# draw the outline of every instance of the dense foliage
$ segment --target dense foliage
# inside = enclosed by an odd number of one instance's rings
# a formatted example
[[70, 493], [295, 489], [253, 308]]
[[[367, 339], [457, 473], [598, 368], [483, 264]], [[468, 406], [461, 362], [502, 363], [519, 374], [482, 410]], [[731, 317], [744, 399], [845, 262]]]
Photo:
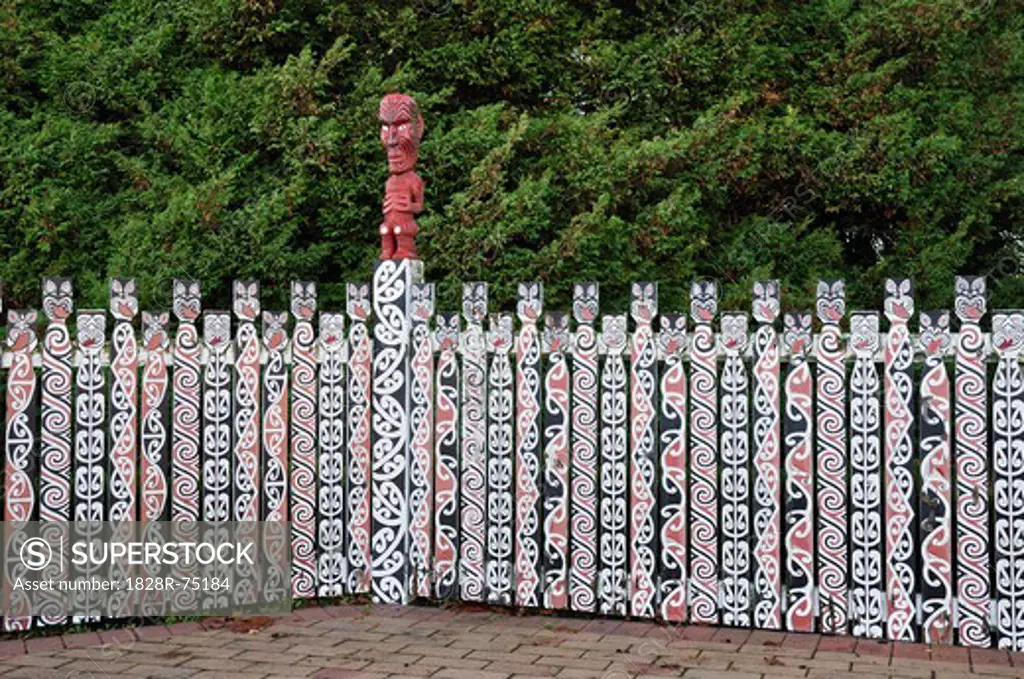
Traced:
[[725, 282], [725, 308], [747, 307], [751, 281], [774, 276], [783, 281], [784, 307], [809, 306], [816, 278], [845, 277], [854, 306], [879, 307], [884, 276], [913, 276], [920, 308], [950, 306], [955, 272], [984, 272], [995, 279], [993, 306], [1024, 306], [1022, 181], [1024, 14], [1015, 0], [624, 1], [528, 0], [417, 0], [398, 2], [298, 0], [0, 0], [0, 273], [13, 304], [37, 305], [41, 275], [73, 275], [82, 306], [103, 304], [109, 275], [139, 278], [144, 306], [169, 306], [172, 277], [199, 277], [209, 293], [207, 306], [224, 306], [231, 277], [260, 278], [267, 307], [283, 307], [289, 278], [318, 279], [325, 307], [340, 308], [344, 281], [367, 279], [378, 247], [376, 230], [386, 165], [375, 127], [380, 94], [396, 88], [417, 96], [427, 121], [419, 171], [428, 185], [420, 242], [429, 278], [440, 283], [442, 308], [454, 308], [461, 280], [488, 280], [496, 303], [510, 310], [517, 280], [543, 279], [550, 307], [567, 307], [572, 280], [600, 280], [604, 309], [625, 309], [630, 280], [659, 279], [663, 311], [685, 309], [689, 279], [709, 275]]

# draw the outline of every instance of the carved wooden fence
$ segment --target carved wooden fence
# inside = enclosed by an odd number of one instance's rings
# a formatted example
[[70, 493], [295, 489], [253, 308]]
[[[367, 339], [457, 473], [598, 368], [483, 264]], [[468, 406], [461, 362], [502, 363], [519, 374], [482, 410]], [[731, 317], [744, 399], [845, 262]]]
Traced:
[[[370, 591], [376, 600], [403, 603], [422, 596], [690, 622], [1024, 649], [1024, 378], [1019, 359], [1024, 339], [1024, 312], [995, 312], [985, 332], [985, 281], [958, 277], [955, 295], [959, 332], [951, 335], [949, 311], [915, 313], [910, 280], [886, 281], [886, 334], [875, 311], [846, 313], [842, 280], [818, 283], [816, 311], [780, 314], [779, 286], [771, 280], [754, 285], [752, 313], [718, 313], [714, 282], [692, 284], [690, 314], [658, 314], [656, 284], [634, 284], [630, 314], [598, 314], [598, 285], [576, 284], [572, 313], [543, 312], [541, 284], [520, 285], [516, 331], [511, 314], [489, 314], [485, 283], [466, 284], [462, 313], [433, 313], [433, 286], [420, 283], [419, 262], [385, 262], [377, 267], [373, 284], [348, 285], [347, 313], [317, 312], [314, 283], [293, 282], [291, 313], [260, 311], [258, 284], [235, 282], [233, 314], [202, 310], [198, 283], [174, 281], [174, 330], [167, 312], [142, 312], [140, 337], [133, 281], [113, 280], [109, 311], [73, 311], [71, 281], [48, 278], [43, 288], [44, 333], [38, 344], [36, 311], [10, 310], [6, 346], [5, 520], [256, 520], [292, 522], [292, 593], [299, 599]], [[32, 625], [31, 619], [8, 617], [7, 630]]]

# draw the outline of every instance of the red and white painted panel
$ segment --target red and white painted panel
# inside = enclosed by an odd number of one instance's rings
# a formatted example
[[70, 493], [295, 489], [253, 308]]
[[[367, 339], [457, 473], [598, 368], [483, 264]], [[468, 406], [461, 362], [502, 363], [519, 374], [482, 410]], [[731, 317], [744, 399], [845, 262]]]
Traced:
[[348, 338], [348, 388], [347, 449], [345, 489], [348, 533], [346, 537], [348, 569], [348, 585], [346, 589], [350, 593], [364, 593], [370, 590], [370, 559], [371, 531], [370, 504], [370, 441], [371, 435], [370, 406], [372, 345], [367, 324], [370, 316], [369, 284], [347, 284], [347, 312], [350, 322]]
[[487, 381], [486, 346], [482, 324], [487, 312], [487, 285], [483, 283], [468, 283], [463, 286], [463, 315], [466, 321], [466, 329], [463, 336], [462, 431], [461, 486], [461, 537], [459, 567], [460, 597], [468, 601], [485, 601], [486, 509], [487, 505], [486, 464], [486, 441], [487, 431], [486, 408]]
[[235, 341], [233, 396], [234, 403], [233, 424], [233, 486], [232, 519], [236, 521], [256, 521], [260, 515], [259, 482], [260, 434], [260, 342], [255, 323], [260, 314], [259, 285], [256, 281], [237, 281], [233, 282], [233, 308], [237, 323]]
[[[410, 565], [413, 576], [411, 587], [412, 596], [428, 597], [432, 595], [431, 572], [432, 530], [434, 506], [433, 431], [434, 417], [433, 402], [434, 364], [432, 340], [429, 324], [434, 312], [435, 293], [433, 284], [414, 284], [412, 288], [410, 310], [412, 333], [410, 399], [411, 454], [409, 479], [410, 527]], [[508, 408], [511, 419], [512, 406], [509, 402]]]
[[548, 356], [544, 380], [543, 437], [544, 442], [543, 471], [543, 546], [544, 562], [543, 603], [545, 608], [564, 609], [568, 607], [569, 455], [569, 395], [570, 381], [566, 353], [569, 349], [569, 316], [558, 312], [546, 313], [543, 340]]
[[601, 341], [606, 354], [601, 373], [600, 413], [601, 421], [600, 504], [600, 532], [598, 586], [598, 602], [600, 613], [626, 616], [627, 608], [627, 445], [627, 375], [623, 356], [627, 343], [626, 317], [622, 315], [604, 315], [602, 319]]
[[201, 315], [201, 291], [199, 282], [176, 279], [173, 283], [173, 311], [178, 321], [173, 353], [171, 457], [172, 461], [172, 519], [197, 521], [200, 517], [200, 492], [201, 370], [200, 361], [202, 348], [195, 323]]
[[658, 613], [661, 618], [670, 622], [685, 622], [688, 616], [687, 585], [688, 558], [687, 547], [687, 508], [688, 454], [686, 421], [687, 409], [687, 383], [683, 360], [686, 338], [686, 316], [678, 314], [661, 314], [657, 341], [661, 365], [659, 440], [660, 481], [658, 485], [658, 512], [656, 522], [659, 527], [658, 598]]
[[459, 528], [459, 438], [460, 372], [457, 352], [459, 347], [460, 321], [458, 314], [442, 313], [437, 315], [434, 342], [437, 348], [436, 391], [437, 397], [435, 433], [436, 468], [435, 477], [434, 577], [435, 596], [440, 599], [453, 599], [458, 597], [457, 567], [460, 541]]
[[803, 312], [785, 314], [784, 323], [783, 343], [789, 356], [789, 367], [784, 386], [784, 418], [783, 425], [785, 488], [785, 578], [788, 594], [785, 610], [785, 626], [788, 631], [810, 632], [815, 630], [814, 588], [815, 584], [814, 525], [813, 406], [813, 383], [807, 356], [811, 346], [811, 314]]
[[491, 356], [488, 374], [487, 427], [487, 475], [488, 483], [486, 584], [489, 602], [510, 605], [513, 601], [513, 537], [515, 517], [513, 507], [513, 415], [513, 377], [510, 353], [513, 347], [513, 322], [510, 314], [491, 314], [487, 340]]
[[597, 512], [598, 432], [598, 371], [599, 357], [598, 340], [594, 325], [598, 312], [599, 289], [597, 283], [589, 282], [573, 286], [573, 316], [576, 322], [572, 351], [571, 426], [571, 481], [569, 596], [572, 610], [580, 612], [592, 612], [596, 609], [597, 543], [598, 523]]
[[631, 344], [630, 377], [631, 396], [630, 403], [630, 534], [631, 538], [630, 589], [630, 610], [632, 615], [640, 617], [654, 617], [656, 609], [657, 530], [656, 526], [657, 506], [656, 488], [657, 484], [657, 426], [655, 400], [657, 392], [657, 351], [652, 324], [657, 314], [657, 285], [652, 282], [633, 283], [631, 294], [631, 314], [636, 325]]

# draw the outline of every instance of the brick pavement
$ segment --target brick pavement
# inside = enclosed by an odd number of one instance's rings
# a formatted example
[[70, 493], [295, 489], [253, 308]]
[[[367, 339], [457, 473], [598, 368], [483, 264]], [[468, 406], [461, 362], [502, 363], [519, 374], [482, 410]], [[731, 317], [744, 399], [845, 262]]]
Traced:
[[188, 623], [0, 642], [0, 676], [81, 679], [125, 677], [257, 679], [273, 677], [349, 678], [434, 677], [441, 679], [495, 679], [511, 677], [601, 677], [607, 679], [684, 676], [689, 679], [756, 679], [760, 677], [833, 677], [837, 679], [1000, 677], [1024, 677], [1024, 655], [999, 651], [870, 642], [849, 638], [703, 627], [668, 627], [646, 622], [628, 622], [534, 615], [518, 616], [502, 610], [484, 609], [342, 605], [301, 609], [290, 617], [239, 624]]

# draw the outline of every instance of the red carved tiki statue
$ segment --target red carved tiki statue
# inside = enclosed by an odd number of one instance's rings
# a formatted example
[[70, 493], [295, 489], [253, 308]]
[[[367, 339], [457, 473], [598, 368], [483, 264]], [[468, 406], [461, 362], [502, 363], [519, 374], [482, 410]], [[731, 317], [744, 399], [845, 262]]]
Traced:
[[383, 97], [379, 109], [379, 118], [381, 126], [381, 141], [387, 153], [390, 176], [386, 183], [383, 210], [384, 219], [380, 226], [382, 241], [381, 259], [417, 259], [417, 253], [414, 239], [419, 230], [414, 217], [423, 210], [423, 182], [414, 170], [424, 126], [417, 104], [410, 96], [394, 92]]

